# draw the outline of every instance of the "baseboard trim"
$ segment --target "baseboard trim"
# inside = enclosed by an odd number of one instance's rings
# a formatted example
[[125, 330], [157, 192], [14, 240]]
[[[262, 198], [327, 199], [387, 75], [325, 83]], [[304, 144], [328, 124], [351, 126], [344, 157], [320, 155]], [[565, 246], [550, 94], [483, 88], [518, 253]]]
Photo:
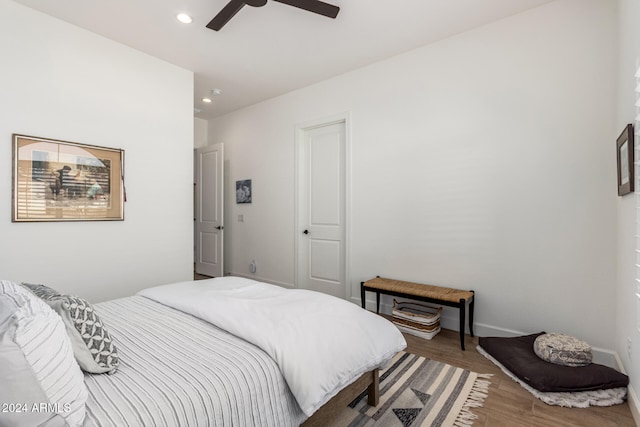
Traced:
[[[539, 331], [528, 332], [509, 329], [481, 323], [474, 322], [474, 335], [481, 337], [486, 336], [509, 337], [520, 336], [534, 333]], [[620, 371], [624, 371], [622, 364], [616, 352], [604, 348], [593, 347], [593, 361], [600, 364], [611, 367]], [[450, 330], [459, 331], [459, 317], [454, 315], [455, 313], [450, 311], [448, 314], [446, 309], [441, 318], [441, 327]], [[390, 314], [393, 306], [381, 300], [380, 309], [382, 313]], [[366, 308], [375, 312], [376, 304], [375, 299], [366, 299]], [[352, 297], [351, 301], [360, 306], [360, 298]], [[465, 332], [469, 334], [468, 326], [465, 325]]]
[[640, 426], [640, 401], [637, 394], [631, 385], [628, 385], [628, 402], [632, 415], [637, 426]]

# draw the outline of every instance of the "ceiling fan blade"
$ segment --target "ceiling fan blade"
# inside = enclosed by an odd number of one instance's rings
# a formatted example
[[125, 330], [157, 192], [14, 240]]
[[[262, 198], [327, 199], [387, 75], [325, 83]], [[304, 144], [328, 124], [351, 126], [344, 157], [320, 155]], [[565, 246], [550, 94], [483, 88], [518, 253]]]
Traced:
[[276, 1], [305, 10], [332, 18], [336, 18], [340, 10], [341, 9], [337, 6], [326, 3], [319, 0], [274, 0]]
[[218, 31], [245, 6], [245, 2], [238, 0], [232, 0], [205, 26], [208, 28], [213, 30]]

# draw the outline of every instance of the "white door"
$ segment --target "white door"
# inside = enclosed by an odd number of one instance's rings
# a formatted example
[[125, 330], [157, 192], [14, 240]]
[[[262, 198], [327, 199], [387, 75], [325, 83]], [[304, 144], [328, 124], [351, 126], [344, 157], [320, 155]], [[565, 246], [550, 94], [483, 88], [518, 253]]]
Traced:
[[213, 277], [223, 277], [223, 170], [224, 160], [222, 143], [197, 149], [196, 153], [195, 214], [196, 256], [195, 269], [197, 273]]
[[318, 291], [342, 298], [346, 298], [346, 262], [345, 239], [346, 197], [346, 144], [345, 121], [304, 129], [299, 132], [298, 199], [299, 204], [298, 235], [298, 287]]

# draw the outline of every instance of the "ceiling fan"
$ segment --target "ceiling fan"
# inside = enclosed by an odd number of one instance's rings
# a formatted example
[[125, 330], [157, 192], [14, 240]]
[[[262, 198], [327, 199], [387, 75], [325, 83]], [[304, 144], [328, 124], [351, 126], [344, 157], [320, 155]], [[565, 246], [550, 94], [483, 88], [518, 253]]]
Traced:
[[[237, 13], [246, 5], [257, 7], [265, 6], [268, 0], [230, 0], [228, 4], [208, 23], [206, 27], [213, 30], [218, 31]], [[317, 0], [274, 0], [282, 3], [328, 17], [332, 18], [336, 18], [340, 9], [339, 7]]]

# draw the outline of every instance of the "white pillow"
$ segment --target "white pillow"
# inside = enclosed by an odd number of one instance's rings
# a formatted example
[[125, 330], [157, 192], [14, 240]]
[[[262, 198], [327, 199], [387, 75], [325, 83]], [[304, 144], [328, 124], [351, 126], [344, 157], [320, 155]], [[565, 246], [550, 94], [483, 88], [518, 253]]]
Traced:
[[9, 405], [0, 412], [0, 426], [34, 426], [47, 422], [54, 426], [67, 424], [72, 427], [82, 425], [85, 417], [85, 406], [88, 394], [83, 375], [74, 357], [70, 341], [60, 317], [49, 306], [27, 290], [12, 282], [0, 281], [0, 365], [0, 403]]

